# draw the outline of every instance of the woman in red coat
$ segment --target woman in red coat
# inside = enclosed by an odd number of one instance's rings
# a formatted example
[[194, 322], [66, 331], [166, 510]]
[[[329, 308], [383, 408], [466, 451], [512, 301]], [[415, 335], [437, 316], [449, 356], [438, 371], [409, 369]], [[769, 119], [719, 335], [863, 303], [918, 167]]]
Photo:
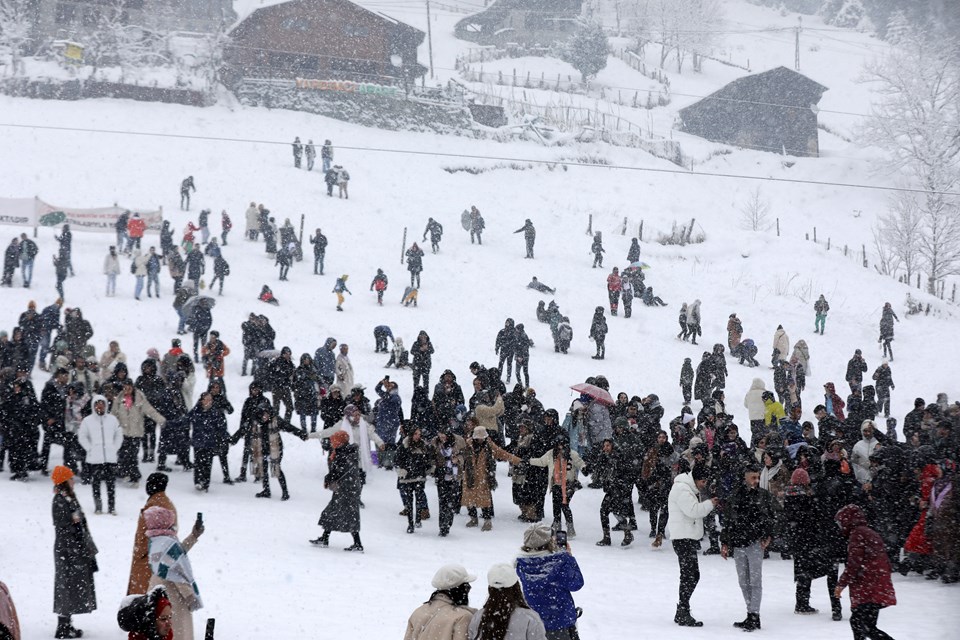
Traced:
[[892, 640], [891, 636], [878, 629], [876, 625], [880, 609], [897, 604], [891, 577], [891, 565], [882, 539], [878, 533], [869, 527], [863, 510], [858, 505], [847, 505], [838, 512], [835, 518], [844, 536], [848, 538], [847, 560], [844, 573], [840, 577], [834, 594], [839, 599], [845, 587], [849, 586], [852, 612], [850, 622], [855, 640]]
[[904, 545], [904, 551], [908, 554], [900, 566], [900, 575], [907, 575], [911, 569], [922, 573], [931, 566], [929, 561], [933, 552], [933, 547], [926, 535], [927, 514], [931, 491], [935, 482], [941, 477], [942, 473], [940, 467], [934, 464], [926, 464], [922, 470], [920, 476], [920, 501], [919, 506], [921, 511], [919, 519], [911, 531]]

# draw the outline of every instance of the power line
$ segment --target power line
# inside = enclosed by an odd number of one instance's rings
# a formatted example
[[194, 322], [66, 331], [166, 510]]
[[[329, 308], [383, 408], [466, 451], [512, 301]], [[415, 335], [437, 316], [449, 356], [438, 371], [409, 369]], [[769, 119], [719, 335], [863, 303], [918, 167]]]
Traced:
[[[787, 183], [794, 184], [895, 192], [960, 196], [960, 192], [931, 190], [859, 183], [809, 180], [797, 178], [784, 178], [705, 171], [682, 171], [677, 169], [588, 163], [577, 161], [554, 160], [416, 150], [410, 149], [336, 145], [341, 150], [449, 158], [513, 162], [548, 165], [563, 165], [596, 169], [605, 169], [688, 176], [698, 176], [728, 179]], [[167, 138], [188, 140], [288, 146], [292, 143], [273, 140], [164, 133], [141, 131], [101, 129], [45, 125], [38, 125], [0, 122], [0, 127], [85, 133]]]

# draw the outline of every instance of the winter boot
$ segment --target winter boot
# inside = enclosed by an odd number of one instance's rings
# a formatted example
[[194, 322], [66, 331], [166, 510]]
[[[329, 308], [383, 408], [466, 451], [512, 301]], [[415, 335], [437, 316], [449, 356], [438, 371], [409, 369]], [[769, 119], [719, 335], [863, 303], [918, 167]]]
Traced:
[[706, 556], [713, 555], [720, 555], [720, 549], [717, 544], [711, 543], [709, 548], [702, 553]]
[[596, 546], [611, 546], [611, 539], [608, 531], [604, 531], [604, 536], [600, 541], [596, 542]]
[[576, 538], [576, 533], [573, 521], [567, 521], [567, 538]]
[[748, 613], [746, 617], [743, 621], [733, 623], [733, 626], [737, 628], [744, 629], [751, 623], [752, 618], [752, 614]]
[[750, 632], [761, 629], [760, 618], [758, 613], [750, 613], [747, 618], [746, 625], [741, 628], [745, 631]]
[[478, 518], [475, 516], [471, 517], [470, 518], [466, 524], [467, 527], [476, 527], [479, 525]]
[[267, 498], [267, 499], [271, 498], [271, 493], [269, 490], [265, 490], [256, 494], [255, 497], [260, 498]]
[[803, 604], [798, 603], [795, 607], [795, 614], [800, 615], [813, 615], [818, 613], [817, 609], [810, 606], [809, 603]]
[[409, 524], [406, 530], [407, 533], [409, 534], [413, 534], [415, 530], [414, 526], [413, 524]]
[[678, 605], [674, 620], [679, 626], [692, 627], [702, 627], [703, 623], [694, 619], [690, 613], [689, 607], [685, 607], [681, 605]]
[[310, 541], [310, 543], [318, 547], [325, 548], [329, 547], [329, 539], [327, 533], [315, 539]]
[[484, 532], [493, 530], [492, 529], [492, 521], [489, 519], [484, 519], [484, 522], [481, 528], [481, 531], [485, 531]]
[[661, 534], [657, 534], [655, 539], [653, 543], [650, 544], [654, 548], [660, 548], [662, 544], [663, 540], [663, 535]]
[[630, 532], [629, 530], [625, 532], [623, 541], [621, 542], [621, 546], [624, 547], [628, 546], [634, 541], [634, 537], [631, 530]]
[[831, 597], [830, 600], [831, 601], [832, 619], [834, 621], [842, 621], [843, 617], [842, 612], [841, 600]]
[[358, 552], [363, 553], [364, 549], [361, 542], [358, 531], [352, 533], [353, 540], [353, 544], [350, 546], [344, 549], [344, 551], [353, 552]]
[[420, 510], [420, 520], [429, 520], [430, 518], [430, 512], [428, 508], [425, 508]]

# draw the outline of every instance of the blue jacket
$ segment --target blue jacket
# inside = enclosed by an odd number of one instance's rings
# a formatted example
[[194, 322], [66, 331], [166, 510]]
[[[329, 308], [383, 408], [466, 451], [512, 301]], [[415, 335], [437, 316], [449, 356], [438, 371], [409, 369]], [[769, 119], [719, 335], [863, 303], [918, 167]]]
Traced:
[[575, 606], [571, 592], [580, 590], [585, 583], [576, 559], [566, 552], [535, 552], [517, 558], [516, 567], [526, 599], [530, 607], [539, 614], [547, 631], [561, 630], [575, 625], [577, 617]]
[[374, 389], [380, 397], [375, 423], [375, 432], [386, 444], [395, 444], [402, 416], [402, 402], [398, 393], [383, 390], [382, 383], [378, 383]]
[[195, 450], [204, 450], [219, 449], [229, 444], [230, 437], [225, 416], [222, 411], [215, 408], [204, 411], [197, 405], [189, 414], [189, 418], [192, 431], [192, 443]]
[[319, 375], [327, 380], [331, 383], [335, 378], [335, 361], [336, 355], [332, 348], [326, 348], [336, 342], [334, 338], [328, 337], [325, 342], [324, 346], [316, 350], [314, 358], [315, 365]]

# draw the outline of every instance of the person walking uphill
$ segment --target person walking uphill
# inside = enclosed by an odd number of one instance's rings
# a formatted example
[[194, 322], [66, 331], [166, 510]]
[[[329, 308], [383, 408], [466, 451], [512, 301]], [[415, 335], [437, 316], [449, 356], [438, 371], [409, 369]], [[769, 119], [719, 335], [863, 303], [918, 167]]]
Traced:
[[473, 640], [468, 634], [469, 623], [476, 610], [468, 606], [471, 583], [476, 580], [476, 576], [468, 573], [462, 565], [452, 564], [440, 567], [434, 575], [431, 584], [435, 590], [426, 602], [416, 609], [410, 616], [403, 640]]
[[815, 318], [815, 333], [823, 334], [826, 320], [829, 309], [829, 304], [822, 293], [814, 304]]
[[180, 196], [181, 200], [180, 205], [181, 210], [189, 211], [190, 203], [190, 191], [196, 192], [196, 189], [193, 176], [189, 176], [181, 182], [180, 189]]
[[899, 322], [899, 320], [892, 308], [891, 303], [887, 302], [884, 306], [880, 323], [880, 336], [877, 343], [882, 343], [883, 347], [883, 356], [892, 361], [894, 360], [892, 346], [892, 342], [894, 338], [894, 321]]
[[530, 606], [540, 617], [546, 631], [546, 637], [552, 640], [576, 640], [579, 636], [576, 629], [577, 612], [572, 593], [583, 588], [584, 579], [577, 561], [567, 548], [558, 548], [551, 528], [541, 524], [534, 524], [525, 531], [520, 555], [516, 558], [516, 571], [521, 583], [525, 597]]
[[72, 615], [90, 613], [97, 608], [93, 573], [98, 571], [96, 557], [98, 550], [91, 536], [84, 513], [74, 492], [74, 473], [66, 466], [57, 466], [52, 470], [51, 477], [54, 484], [54, 495], [52, 507], [53, 523], [55, 531], [54, 554], [55, 565], [54, 588], [54, 611], [58, 616], [58, 624], [54, 638], [81, 638], [83, 632], [72, 625]]
[[703, 519], [713, 511], [719, 502], [716, 497], [706, 500], [700, 500], [700, 493], [705, 491], [710, 474], [708, 466], [704, 463], [697, 463], [690, 472], [678, 474], [675, 478], [668, 497], [668, 511], [670, 515], [668, 526], [670, 539], [679, 564], [680, 572], [678, 605], [674, 620], [677, 625], [691, 627], [702, 627], [703, 623], [693, 618], [690, 612], [690, 600], [700, 579], [699, 564], [699, 542], [704, 534]]
[[741, 484], [733, 493], [724, 507], [724, 526], [721, 532], [721, 557], [726, 560], [732, 553], [735, 561], [738, 579], [747, 609], [747, 616], [742, 622], [735, 622], [734, 626], [751, 632], [761, 628], [759, 612], [762, 594], [762, 565], [764, 552], [772, 540], [775, 516], [773, 499], [769, 492], [759, 487], [760, 473], [756, 467], [750, 466], [744, 471]]
[[435, 254], [439, 252], [439, 245], [442, 238], [443, 228], [441, 224], [430, 217], [424, 232], [422, 242], [427, 242], [427, 236], [429, 233], [430, 238], [432, 253]]
[[294, 163], [294, 167], [299, 169], [301, 166], [301, 160], [303, 152], [303, 146], [299, 138], [300, 137], [296, 137], [292, 144], [292, 148]]
[[601, 232], [596, 232], [591, 247], [591, 251], [594, 255], [594, 260], [592, 268], [603, 267], [603, 254], [605, 251], [602, 245], [602, 236]]
[[526, 245], [526, 252], [525, 259], [534, 259], [534, 247], [536, 236], [536, 231], [530, 219], [527, 218], [524, 225], [513, 233], [519, 233], [523, 232]]
[[603, 307], [597, 306], [595, 310], [589, 335], [589, 338], [595, 341], [596, 347], [596, 354], [591, 358], [597, 360], [602, 360], [605, 356], [605, 338], [608, 332], [606, 320], [603, 314]]
[[[382, 306], [383, 295], [388, 286], [388, 279], [383, 270], [378, 268], [377, 272], [372, 281], [370, 287], [370, 291], [376, 290], [377, 294], [377, 305]], [[383, 351], [386, 351], [385, 346]]]
[[507, 371], [506, 383], [509, 384], [511, 380], [513, 362], [517, 345], [517, 335], [513, 318], [509, 318], [505, 320], [504, 328], [498, 332], [495, 343], [495, 353], [499, 355], [498, 376], [502, 376], [504, 363], [506, 363]]
[[309, 242], [313, 245], [314, 259], [314, 275], [323, 275], [325, 252], [328, 242], [326, 236], [322, 234], [321, 229], [317, 227], [315, 235], [309, 238]]
[[843, 536], [848, 539], [845, 569], [838, 582], [834, 595], [839, 598], [846, 587], [850, 586], [851, 612], [850, 624], [855, 640], [892, 640], [891, 636], [877, 628], [878, 612], [883, 608], [896, 605], [896, 596], [890, 576], [891, 566], [883, 541], [879, 534], [868, 526], [866, 516], [860, 506], [850, 504], [840, 509], [835, 518]]

